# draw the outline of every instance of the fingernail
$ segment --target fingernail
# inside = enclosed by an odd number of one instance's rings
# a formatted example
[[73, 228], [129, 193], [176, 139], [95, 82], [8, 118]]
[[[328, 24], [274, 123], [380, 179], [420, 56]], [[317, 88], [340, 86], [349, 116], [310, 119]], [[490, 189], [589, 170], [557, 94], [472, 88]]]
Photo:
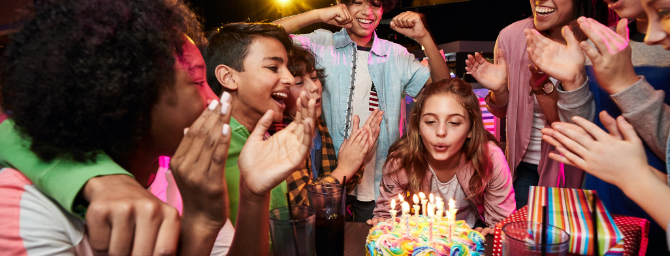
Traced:
[[186, 128], [184, 128], [184, 135], [186, 135], [189, 129], [188, 127]]
[[221, 114], [225, 115], [226, 114], [228, 113], [229, 108], [230, 104], [226, 102], [224, 102], [223, 104], [222, 102], [221, 109]]
[[214, 110], [218, 104], [218, 101], [216, 100], [214, 100], [209, 104], [208, 109], [210, 110]]
[[223, 94], [222, 93], [220, 100], [221, 98], [221, 102], [228, 102], [231, 96], [229, 93], [224, 91]]
[[228, 124], [224, 124], [222, 130], [222, 134], [225, 136], [229, 134], [230, 130], [230, 126]]

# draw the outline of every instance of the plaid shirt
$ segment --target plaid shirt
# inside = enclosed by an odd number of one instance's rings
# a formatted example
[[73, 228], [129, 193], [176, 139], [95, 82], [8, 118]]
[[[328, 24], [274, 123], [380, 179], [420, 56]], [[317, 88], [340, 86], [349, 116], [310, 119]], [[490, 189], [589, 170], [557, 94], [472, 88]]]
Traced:
[[[313, 181], [313, 175], [311, 169], [311, 158], [307, 157], [303, 168], [292, 173], [286, 180], [291, 202], [291, 205], [309, 205], [307, 185], [311, 184], [330, 183], [341, 183], [338, 179], [330, 175], [337, 167], [337, 158], [332, 140], [325, 122], [320, 118], [317, 119], [317, 127], [319, 130], [322, 141], [322, 156], [321, 165], [316, 167], [319, 168], [319, 178]], [[365, 167], [361, 166], [357, 172], [351, 177], [347, 177], [347, 182], [346, 187], [348, 191], [352, 190], [361, 178]], [[280, 123], [275, 123], [271, 129], [273, 134], [283, 129], [293, 121], [293, 117], [285, 116], [284, 120]]]

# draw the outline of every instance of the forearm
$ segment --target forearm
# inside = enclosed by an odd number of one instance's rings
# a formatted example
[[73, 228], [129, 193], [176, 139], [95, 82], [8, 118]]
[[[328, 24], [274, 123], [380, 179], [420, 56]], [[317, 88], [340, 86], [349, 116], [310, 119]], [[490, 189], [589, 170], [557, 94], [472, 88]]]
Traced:
[[185, 208], [182, 220], [179, 241], [179, 247], [178, 251], [179, 255], [210, 255], [215, 242], [216, 238], [224, 223], [207, 221], [196, 213], [191, 212]]
[[508, 91], [506, 86], [502, 86], [504, 87], [504, 89], [496, 92], [497, 91], [492, 91], [491, 94], [491, 102], [497, 105], [506, 105], [509, 99], [509, 91]]
[[545, 116], [545, 118], [549, 125], [550, 125], [554, 122], [560, 121], [557, 104], [558, 100], [558, 93], [552, 93], [548, 95], [536, 95], [539, 104]]
[[429, 34], [424, 37], [416, 40], [424, 47], [426, 56], [428, 57], [428, 61], [432, 80], [434, 82], [440, 81], [444, 79], [451, 79], [449, 69], [443, 57], [433, 39], [431, 35]]
[[579, 116], [589, 121], [594, 122], [596, 112], [595, 102], [593, 95], [589, 88], [588, 78], [581, 87], [575, 90], [569, 91], [564, 90], [564, 89], [560, 83], [556, 86], [556, 94], [558, 94], [558, 102], [557, 104], [559, 112], [559, 117], [562, 122], [573, 123], [572, 117]]
[[272, 23], [282, 25], [288, 34], [292, 33], [304, 27], [321, 21], [319, 15], [319, 9], [315, 9], [304, 13], [292, 16], [277, 20]]
[[244, 183], [243, 178], [240, 179], [240, 204], [239, 208], [235, 235], [228, 255], [267, 255], [269, 250], [269, 215], [270, 193], [260, 196], [254, 194], [250, 192]]
[[635, 181], [628, 181], [625, 185], [620, 186], [626, 195], [639, 205], [646, 212], [663, 228], [667, 228], [667, 224], [670, 220], [670, 204], [666, 203], [670, 201], [670, 187], [665, 183], [661, 181], [651, 172], [655, 170], [650, 170], [642, 174], [637, 176]]

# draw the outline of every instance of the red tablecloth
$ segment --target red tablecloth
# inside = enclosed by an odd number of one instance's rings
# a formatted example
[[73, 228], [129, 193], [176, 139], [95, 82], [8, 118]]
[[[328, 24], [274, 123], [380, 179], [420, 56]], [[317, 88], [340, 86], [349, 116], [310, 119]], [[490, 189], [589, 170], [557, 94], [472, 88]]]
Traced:
[[[612, 214], [615, 223], [624, 236], [624, 245], [623, 247], [624, 255], [635, 255], [644, 256], [646, 253], [648, 241], [649, 222], [645, 219], [620, 215]], [[493, 245], [493, 256], [502, 256], [502, 249], [501, 230], [502, 226], [508, 223], [518, 221], [527, 221], [528, 208], [526, 205], [496, 225], [495, 229]]]

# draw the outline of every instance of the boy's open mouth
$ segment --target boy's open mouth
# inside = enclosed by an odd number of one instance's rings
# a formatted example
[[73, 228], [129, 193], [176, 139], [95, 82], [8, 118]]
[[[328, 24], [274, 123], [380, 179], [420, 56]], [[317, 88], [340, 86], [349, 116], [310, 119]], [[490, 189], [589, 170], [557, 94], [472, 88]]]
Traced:
[[361, 27], [367, 28], [371, 26], [374, 22], [374, 20], [368, 19], [356, 18], [357, 22], [361, 25]]
[[280, 108], [285, 108], [284, 98], [285, 100], [288, 96], [289, 95], [285, 92], [273, 92], [271, 95], [272, 98]]

